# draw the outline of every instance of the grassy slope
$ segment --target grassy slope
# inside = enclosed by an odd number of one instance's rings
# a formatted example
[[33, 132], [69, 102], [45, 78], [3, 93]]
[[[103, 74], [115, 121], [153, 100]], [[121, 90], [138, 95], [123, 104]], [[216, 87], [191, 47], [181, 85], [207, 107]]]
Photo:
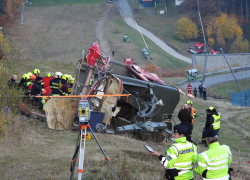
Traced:
[[[151, 8], [139, 9], [139, 14], [134, 14], [134, 18], [137, 20], [138, 24], [142, 26], [157, 36], [177, 51], [182, 54], [188, 57], [192, 56], [184, 51], [190, 46], [188, 42], [184, 42], [180, 40], [175, 37], [175, 25], [179, 18], [186, 15], [190, 12], [186, 12], [179, 14], [179, 10], [184, 8], [182, 7], [174, 7], [175, 0], [168, 0], [167, 2], [167, 6], [168, 12], [163, 15], [159, 15], [157, 12], [160, 10], [164, 10], [165, 12], [165, 4], [161, 4]], [[131, 0], [130, 3], [131, 7], [139, 7], [138, 2], [137, 0]], [[148, 15], [144, 12], [148, 10], [152, 10], [154, 11], [154, 15]]]
[[[240, 92], [240, 90], [236, 82], [234, 81], [232, 82], [230, 82], [213, 87], [208, 88], [208, 95], [211, 96], [220, 96], [226, 99], [231, 99], [231, 92]], [[248, 90], [250, 87], [250, 79], [248, 79], [244, 80], [238, 81], [243, 91], [244, 90]]]
[[[110, 47], [115, 50], [116, 53], [114, 58], [119, 61], [123, 61], [124, 57], [133, 57], [135, 62], [142, 66], [143, 67], [145, 67], [145, 63], [152, 63], [148, 60], [146, 60], [142, 58], [141, 53], [141, 49], [146, 46], [145, 45], [141, 36], [137, 31], [131, 28], [120, 18], [120, 14], [116, 8], [113, 8], [109, 15], [109, 19], [105, 27], [105, 35], [106, 39], [108, 39]], [[173, 69], [173, 67], [162, 57], [165, 57], [173, 64], [178, 68], [181, 67], [188, 65], [188, 63], [179, 60], [171, 56], [163, 51], [150, 40], [148, 38], [144, 38], [148, 46], [151, 51], [151, 56], [153, 59], [154, 63], [160, 66]], [[130, 37], [131, 43], [126, 43], [122, 42], [122, 39], [124, 35], [128, 35]], [[120, 32], [118, 33], [114, 33], [116, 29]]]
[[[14, 126], [8, 134], [6, 139], [0, 142], [0, 160], [1, 166], [0, 171], [2, 179], [68, 179], [70, 174], [70, 163], [74, 150], [77, 133], [52, 131], [48, 130], [46, 124], [38, 121], [40, 120], [24, 119], [16, 120]], [[143, 144], [149, 144], [157, 151], [164, 155], [166, 149], [172, 144], [164, 142], [158, 144], [148, 141], [146, 142], [115, 135], [97, 134], [99, 140], [118, 175], [121, 180], [150, 180], [152, 179], [161, 180], [164, 175], [164, 168], [160, 164], [156, 158], [151, 156], [143, 146]], [[194, 99], [194, 106], [197, 112], [197, 117], [195, 120], [193, 135], [193, 140], [196, 142], [200, 141], [205, 119], [205, 110], [208, 104], [217, 108], [222, 115], [222, 123], [220, 133], [220, 143], [229, 145], [233, 153], [233, 160], [232, 165], [235, 173], [232, 179], [243, 179], [249, 177], [249, 167], [247, 163], [249, 159], [250, 144], [250, 137], [239, 131], [239, 128], [245, 128], [240, 131], [249, 130], [249, 120], [243, 116], [247, 116], [248, 109], [240, 107], [232, 107], [222, 103], [205, 102], [199, 99]], [[86, 157], [84, 169], [87, 171], [84, 174], [84, 179], [115, 179], [108, 165], [94, 140], [87, 141]], [[189, 99], [183, 95], [175, 111], [175, 115], [184, 103]], [[207, 149], [206, 148], [198, 146], [199, 153]], [[200, 180], [199, 175], [194, 180]], [[237, 156], [240, 148], [241, 155]], [[233, 126], [229, 125], [233, 122]], [[15, 173], [12, 173], [14, 168]]]
[[103, 7], [106, 2], [99, 0], [90, 1], [86, 0], [79, 0], [75, 1], [71, 0], [62, 0], [58, 3], [55, 1], [51, 4], [46, 1], [40, 1], [32, 1], [34, 4], [25, 6], [23, 26], [20, 25], [20, 15], [17, 15], [14, 23], [7, 31], [9, 37], [20, 43], [25, 55], [26, 59], [46, 61], [46, 60], [67, 63], [72, 62], [75, 64], [81, 57], [82, 48], [83, 49], [87, 50], [92, 43], [96, 41], [95, 32], [96, 23], [100, 18], [103, 11]]

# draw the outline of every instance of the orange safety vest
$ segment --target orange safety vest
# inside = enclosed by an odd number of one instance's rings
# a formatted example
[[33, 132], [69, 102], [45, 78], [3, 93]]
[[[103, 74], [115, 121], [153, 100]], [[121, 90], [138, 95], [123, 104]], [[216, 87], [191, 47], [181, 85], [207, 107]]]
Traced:
[[[194, 117], [193, 116], [195, 112], [195, 109], [193, 107], [189, 108], [191, 109], [191, 116]], [[192, 124], [194, 123], [194, 118], [193, 118], [192, 119], [191, 125]], [[185, 107], [181, 108], [184, 109], [184, 108]]]
[[[192, 118], [195, 112], [195, 109], [192, 107], [190, 108], [191, 112], [191, 113]], [[194, 123], [194, 118], [193, 117], [191, 125], [192, 124]]]

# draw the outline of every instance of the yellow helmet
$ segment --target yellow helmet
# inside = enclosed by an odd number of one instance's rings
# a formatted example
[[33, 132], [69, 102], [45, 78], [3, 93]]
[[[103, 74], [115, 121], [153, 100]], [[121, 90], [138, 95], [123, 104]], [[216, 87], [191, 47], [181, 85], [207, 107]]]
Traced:
[[34, 75], [30, 72], [26, 73], [30, 76]]
[[53, 77], [53, 74], [52, 73], [48, 73], [47, 76], [48, 77]]
[[207, 109], [213, 110], [215, 108], [211, 106], [212, 107], [210, 107]]
[[70, 83], [73, 84], [74, 84], [74, 82], [75, 78], [71, 78]]
[[25, 74], [21, 77], [26, 80], [30, 79], [30, 76], [27, 74]]
[[33, 73], [34, 75], [39, 74], [40, 74], [40, 70], [38, 69], [34, 69]]
[[62, 80], [64, 80], [68, 81], [67, 73], [66, 75], [65, 73], [62, 77]]
[[193, 104], [193, 103], [190, 99], [189, 101], [188, 99], [187, 104]]

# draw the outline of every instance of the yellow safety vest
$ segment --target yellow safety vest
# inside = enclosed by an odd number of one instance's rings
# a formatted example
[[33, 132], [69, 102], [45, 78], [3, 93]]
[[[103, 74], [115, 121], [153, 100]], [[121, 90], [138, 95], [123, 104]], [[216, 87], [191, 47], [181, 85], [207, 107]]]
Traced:
[[212, 125], [213, 129], [215, 130], [220, 129], [220, 114], [217, 115], [219, 116], [213, 115], [212, 115], [214, 119], [214, 121]]

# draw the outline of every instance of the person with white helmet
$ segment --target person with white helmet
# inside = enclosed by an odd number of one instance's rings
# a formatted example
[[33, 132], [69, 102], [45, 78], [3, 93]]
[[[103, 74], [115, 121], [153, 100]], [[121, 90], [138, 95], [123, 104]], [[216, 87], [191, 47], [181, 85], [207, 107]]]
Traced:
[[51, 90], [51, 95], [54, 96], [59, 96], [63, 93], [62, 92], [59, 87], [59, 85], [61, 81], [61, 74], [63, 73], [59, 72], [56, 72], [55, 74], [55, 78], [50, 80], [50, 87], [52, 91]]

